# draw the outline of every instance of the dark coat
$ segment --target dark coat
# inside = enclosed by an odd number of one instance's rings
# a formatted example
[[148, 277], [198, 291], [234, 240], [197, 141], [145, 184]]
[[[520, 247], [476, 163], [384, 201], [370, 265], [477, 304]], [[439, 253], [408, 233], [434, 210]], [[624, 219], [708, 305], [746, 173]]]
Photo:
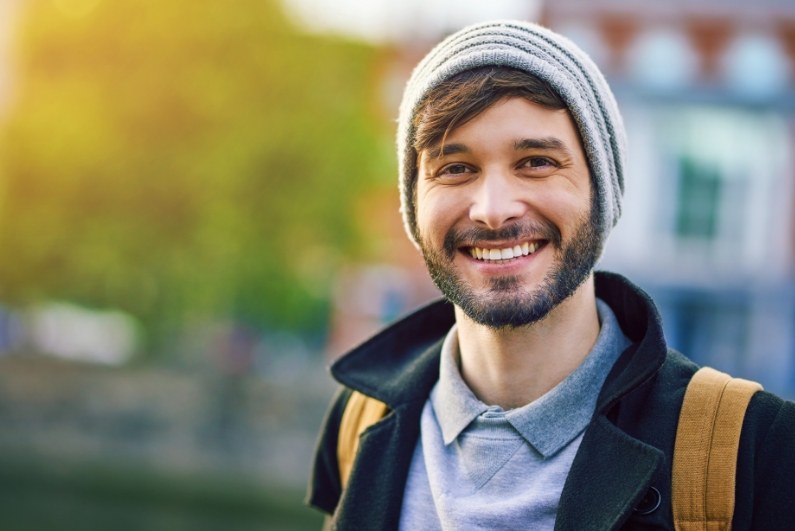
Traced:
[[[678, 353], [666, 348], [659, 315], [649, 297], [623, 277], [608, 273], [596, 273], [596, 295], [610, 305], [631, 345], [618, 359], [601, 389], [593, 418], [587, 428], [566, 481], [559, 504], [556, 530], [673, 529], [671, 502], [671, 470], [675, 433], [684, 391], [697, 366]], [[425, 402], [438, 377], [441, 342], [454, 321], [452, 306], [442, 301], [429, 305], [380, 333], [333, 364], [332, 374], [344, 386], [333, 401], [322, 428], [309, 487], [308, 503], [326, 512], [334, 514], [338, 530], [397, 530], [406, 478], [419, 433], [420, 417]], [[754, 395], [745, 417], [738, 457], [734, 530], [794, 530], [795, 522], [795, 405], [763, 391]], [[393, 411], [363, 433], [348, 488], [341, 493], [336, 455], [339, 421], [351, 388], [387, 403]]]

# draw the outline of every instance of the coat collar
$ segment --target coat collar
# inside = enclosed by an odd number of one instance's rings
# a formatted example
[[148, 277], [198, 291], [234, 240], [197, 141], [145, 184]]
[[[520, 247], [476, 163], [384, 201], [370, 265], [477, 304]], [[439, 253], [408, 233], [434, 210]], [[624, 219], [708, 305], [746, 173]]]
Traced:
[[439, 354], [444, 337], [455, 322], [453, 305], [443, 300], [437, 300], [387, 328], [341, 358], [330, 367], [335, 379], [346, 386], [383, 401], [393, 409], [405, 403], [419, 400], [424, 402], [438, 378], [439, 370]]

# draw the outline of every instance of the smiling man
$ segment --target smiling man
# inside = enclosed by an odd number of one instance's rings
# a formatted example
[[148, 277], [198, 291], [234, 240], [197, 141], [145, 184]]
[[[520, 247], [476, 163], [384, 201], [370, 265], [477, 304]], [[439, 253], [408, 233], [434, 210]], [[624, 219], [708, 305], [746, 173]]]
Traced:
[[[339, 529], [674, 529], [674, 449], [685, 390], [698, 367], [665, 346], [659, 316], [650, 298], [620, 275], [593, 272], [609, 232], [620, 216], [624, 174], [625, 140], [621, 116], [606, 82], [591, 61], [567, 39], [535, 25], [521, 22], [496, 22], [467, 27], [439, 44], [416, 68], [403, 95], [398, 132], [402, 210], [408, 234], [421, 251], [431, 276], [446, 298], [402, 319], [338, 361], [331, 370], [343, 387], [333, 402], [321, 433], [310, 486], [309, 502], [329, 514], [328, 523]], [[736, 460], [736, 494], [733, 499], [733, 529], [788, 529], [794, 522], [783, 508], [795, 497], [795, 405], [760, 391], [753, 394], [744, 417]], [[358, 422], [375, 403], [380, 408], [374, 424]], [[350, 441], [357, 449], [352, 462], [342, 457]]]

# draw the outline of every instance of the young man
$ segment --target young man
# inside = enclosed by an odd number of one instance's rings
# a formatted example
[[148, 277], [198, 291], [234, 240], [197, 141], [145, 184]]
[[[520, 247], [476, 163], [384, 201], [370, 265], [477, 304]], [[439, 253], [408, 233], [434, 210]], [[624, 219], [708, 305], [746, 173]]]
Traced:
[[[444, 40], [418, 65], [406, 88], [399, 121], [402, 210], [408, 233], [423, 254], [430, 274], [446, 298], [396, 323], [338, 361], [331, 372], [344, 387], [333, 402], [322, 430], [310, 485], [309, 503], [330, 514], [337, 529], [673, 529], [671, 465], [678, 419], [685, 390], [697, 367], [665, 345], [658, 313], [649, 297], [619, 275], [592, 272], [609, 232], [620, 216], [624, 173], [625, 142], [623, 125], [611, 92], [594, 64], [568, 40], [538, 26], [515, 21], [470, 26]], [[737, 460], [734, 529], [795, 529], [788, 505], [795, 497], [795, 405], [761, 391], [753, 396], [745, 416]], [[341, 419], [353, 390], [386, 403], [390, 412], [361, 435], [355, 460], [344, 488], [337, 453]]]

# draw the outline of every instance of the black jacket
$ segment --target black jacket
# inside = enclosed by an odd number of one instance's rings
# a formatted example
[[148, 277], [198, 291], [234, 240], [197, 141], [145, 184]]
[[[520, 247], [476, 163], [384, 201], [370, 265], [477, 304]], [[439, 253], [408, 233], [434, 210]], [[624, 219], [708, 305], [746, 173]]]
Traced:
[[[618, 359], [601, 389], [595, 412], [576, 455], [560, 499], [556, 530], [673, 529], [671, 502], [671, 468], [675, 434], [684, 391], [697, 366], [665, 345], [659, 314], [648, 296], [621, 276], [608, 273], [596, 273], [596, 295], [610, 305], [631, 345]], [[441, 342], [454, 322], [452, 306], [440, 300], [396, 323], [334, 363], [331, 373], [344, 386], [332, 402], [320, 435], [308, 492], [308, 503], [334, 516], [338, 530], [397, 530], [406, 478], [418, 436], [422, 408], [438, 377]], [[761, 391], [753, 397], [745, 417], [738, 458], [734, 530], [795, 530], [795, 404]], [[387, 403], [393, 411], [362, 434], [359, 450], [346, 491], [341, 493], [336, 456], [339, 421], [351, 388]]]

